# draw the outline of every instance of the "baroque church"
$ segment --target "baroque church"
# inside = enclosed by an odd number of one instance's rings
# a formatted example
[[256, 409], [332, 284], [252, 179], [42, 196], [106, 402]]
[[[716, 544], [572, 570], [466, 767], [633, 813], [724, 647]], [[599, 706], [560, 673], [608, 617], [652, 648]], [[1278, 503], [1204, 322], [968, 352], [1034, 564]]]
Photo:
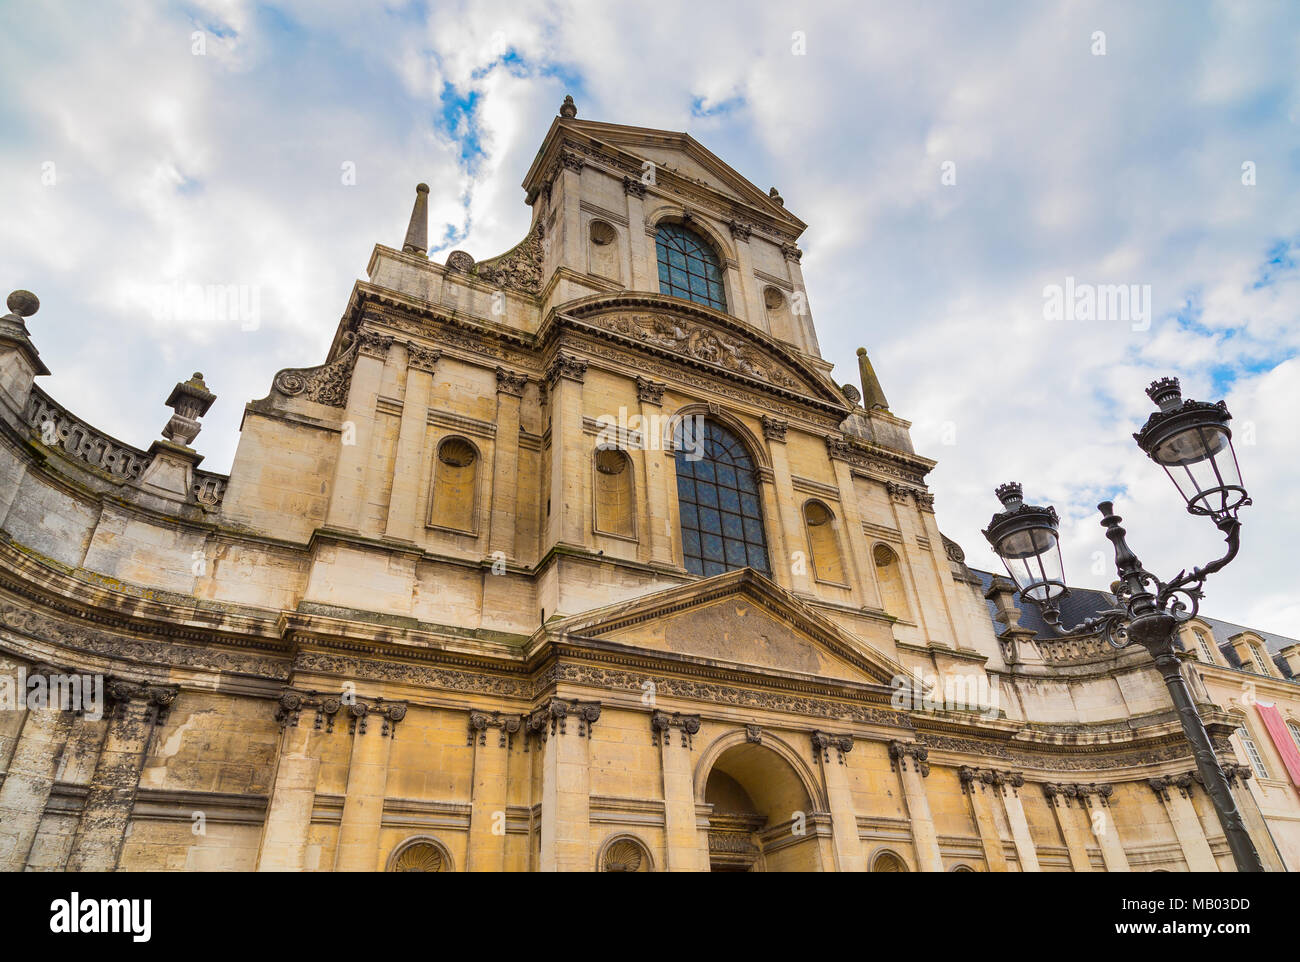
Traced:
[[[926, 477], [936, 462], [918, 453], [862, 349], [858, 385], [837, 383], [821, 354], [800, 267], [803, 221], [686, 134], [582, 120], [568, 98], [522, 180], [532, 225], [517, 247], [484, 261], [457, 250], [440, 265], [428, 257], [427, 186], [419, 186], [402, 248], [376, 245], [322, 363], [274, 373], [266, 397], [246, 403], [230, 476], [202, 470], [194, 439], [215, 396], [198, 373], [174, 386], [164, 436], [143, 450], [113, 438], [61, 405], [35, 382], [47, 373], [28, 326], [38, 299], [17, 290], [0, 328], [0, 667], [10, 702], [0, 714], [0, 867], [13, 871], [1230, 871], [1234, 864], [1160, 676], [1144, 651], [1054, 639], [1007, 579], [969, 568], [959, 545], [940, 531]], [[1300, 869], [1300, 645], [1202, 617], [1183, 626], [1183, 665], [1258, 851], [1270, 871]], [[1072, 604], [1106, 606], [1100, 592], [1074, 592]]]

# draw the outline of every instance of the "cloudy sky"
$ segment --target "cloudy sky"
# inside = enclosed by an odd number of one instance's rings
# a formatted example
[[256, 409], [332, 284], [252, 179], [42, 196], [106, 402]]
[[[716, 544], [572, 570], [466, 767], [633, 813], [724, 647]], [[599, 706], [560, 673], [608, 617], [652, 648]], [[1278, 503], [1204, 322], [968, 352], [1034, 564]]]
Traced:
[[[400, 246], [416, 181], [428, 182], [434, 259], [456, 246], [484, 259], [515, 244], [528, 228], [520, 181], [565, 92], [575, 96], [581, 117], [689, 132], [762, 188], [777, 185], [791, 210], [811, 225], [801, 241], [811, 309], [838, 381], [855, 378], [855, 347], [867, 346], [895, 412], [913, 421], [916, 449], [940, 461], [931, 477], [940, 523], [980, 567], [997, 564], [978, 532], [996, 507], [992, 486], [1010, 478], [1060, 509], [1070, 581], [1104, 588], [1114, 576], [1094, 505], [1112, 497], [1146, 566], [1165, 576], [1216, 556], [1219, 533], [1183, 512], [1168, 480], [1138, 452], [1130, 436], [1150, 409], [1142, 388], [1156, 375], [1178, 374], [1188, 395], [1230, 403], [1243, 470], [1252, 493], [1241, 558], [1211, 582], [1206, 614], [1300, 637], [1295, 551], [1300, 544], [1300, 427], [1300, 9], [1289, 3], [733, 3], [483, 0], [462, 3], [200, 2], [168, 5], [134, 1], [0, 6], [0, 287], [33, 289], [43, 306], [29, 326], [52, 374], [44, 388], [95, 425], [141, 448], [159, 435], [171, 384], [199, 369], [219, 397], [196, 444], [213, 470], [230, 468], [244, 402], [264, 396], [277, 368], [319, 363], [374, 242]], [[1043, 289], [1074, 284], [1128, 284], [1150, 292], [1149, 312], [1120, 319], [1049, 318]], [[241, 285], [256, 302], [257, 325], [170, 311], [175, 293], [190, 285]]]

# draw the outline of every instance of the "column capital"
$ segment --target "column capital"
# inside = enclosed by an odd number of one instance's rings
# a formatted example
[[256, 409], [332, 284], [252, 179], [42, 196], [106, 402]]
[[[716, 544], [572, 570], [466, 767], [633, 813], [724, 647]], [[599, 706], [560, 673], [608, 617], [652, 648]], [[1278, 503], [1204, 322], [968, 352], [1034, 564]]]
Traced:
[[679, 712], [669, 713], [656, 710], [651, 714], [652, 742], [657, 745], [661, 744], [666, 747], [671, 743], [671, 730], [675, 728], [680, 730], [681, 747], [693, 748], [693, 736], [700, 730], [701, 720], [700, 715], [685, 715]]
[[570, 716], [576, 718], [578, 722], [577, 733], [579, 737], [588, 737], [593, 726], [600, 716], [602, 707], [600, 702], [589, 702], [552, 698], [546, 704], [536, 709], [528, 715], [525, 723], [526, 735], [535, 736], [544, 744], [550, 735], [563, 735], [567, 733], [567, 722]]
[[904, 771], [908, 770], [906, 758], [912, 757], [915, 769], [921, 773], [922, 777], [928, 777], [930, 770], [928, 762], [928, 748], [918, 742], [891, 741], [889, 745], [889, 752], [891, 760], [891, 771], [896, 767]]
[[1193, 786], [1198, 780], [1191, 771], [1179, 774], [1158, 776], [1148, 778], [1148, 785], [1155, 794], [1164, 801], [1170, 801], [1169, 788], [1176, 788], [1183, 798], [1190, 798]]
[[557, 380], [563, 377], [583, 384], [588, 364], [587, 360], [570, 356], [562, 353], [557, 353], [544, 374], [547, 385], [553, 387]]
[[370, 330], [363, 330], [357, 335], [359, 356], [375, 358], [381, 360], [386, 360], [389, 350], [394, 342], [394, 336], [386, 335]]
[[785, 442], [787, 437], [788, 423], [787, 421], [767, 416], [763, 416], [761, 420], [764, 437], [766, 440]]
[[441, 356], [441, 351], [425, 347], [409, 341], [407, 345], [408, 359], [408, 367], [430, 373], [435, 371], [436, 365]]
[[496, 370], [497, 389], [498, 393], [502, 393], [521, 398], [528, 382], [527, 376], [498, 366]]
[[633, 195], [639, 198], [644, 198], [646, 194], [646, 184], [640, 180], [625, 174], [623, 181], [623, 188], [626, 195]]
[[853, 744], [852, 736], [831, 734], [815, 729], [811, 734], [811, 740], [814, 754], [820, 755], [823, 761], [829, 763], [831, 748], [836, 750], [840, 764], [844, 765], [844, 755], [851, 752]]
[[663, 396], [667, 385], [661, 382], [656, 382], [642, 376], [638, 375], [636, 379], [639, 401], [657, 406], [662, 405]]
[[349, 734], [366, 734], [371, 722], [377, 719], [381, 721], [380, 734], [384, 737], [394, 737], [396, 725], [407, 715], [408, 705], [404, 702], [387, 701], [381, 697], [368, 698], [352, 695], [323, 694], [313, 691], [301, 691], [294, 689], [285, 689], [279, 698], [275, 718], [281, 729], [298, 726], [300, 714], [305, 709], [315, 709], [314, 730], [332, 734], [339, 714], [346, 708], [345, 716], [349, 719]]
[[1057, 798], [1063, 799], [1066, 807], [1070, 807], [1073, 801], [1077, 801], [1081, 809], [1092, 808], [1091, 798], [1095, 796], [1103, 807], [1108, 807], [1110, 798], [1113, 793], [1113, 785], [1106, 783], [1043, 783], [1043, 790], [1050, 803], [1055, 807]]
[[733, 238], [747, 242], [750, 238], [752, 233], [752, 226], [733, 219], [728, 224], [729, 229]]
[[468, 719], [468, 736], [467, 745], [474, 745], [476, 741], [479, 746], [486, 746], [486, 732], [490, 728], [499, 730], [498, 747], [513, 749], [513, 736], [521, 731], [527, 716], [515, 714], [503, 714], [497, 711], [488, 712], [471, 709]]
[[798, 262], [801, 261], [802, 251], [796, 245], [789, 243], [785, 243], [780, 247], [785, 260]]
[[825, 440], [828, 456], [833, 460], [839, 460], [850, 461], [852, 457], [850, 444], [843, 436], [837, 435], [827, 435]]
[[141, 702], [145, 704], [146, 720], [155, 723], [163, 722], [179, 691], [178, 687], [135, 682], [125, 679], [113, 678], [108, 680], [105, 686], [105, 695], [108, 709], [107, 716], [115, 720], [124, 718], [128, 706], [133, 702]]

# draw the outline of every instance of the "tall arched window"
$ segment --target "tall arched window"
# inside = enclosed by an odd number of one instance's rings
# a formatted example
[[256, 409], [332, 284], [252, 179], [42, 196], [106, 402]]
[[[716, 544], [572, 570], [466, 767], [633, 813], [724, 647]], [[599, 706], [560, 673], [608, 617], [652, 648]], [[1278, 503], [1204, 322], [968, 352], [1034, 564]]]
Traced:
[[685, 567], [693, 573], [707, 576], [745, 567], [770, 575], [761, 508], [758, 479], [752, 459], [738, 436], [713, 421], [694, 417], [685, 419], [677, 428], [675, 454]]
[[727, 307], [722, 278], [722, 266], [712, 247], [700, 236], [681, 224], [660, 224], [656, 234], [656, 246], [661, 293], [690, 300], [725, 312]]

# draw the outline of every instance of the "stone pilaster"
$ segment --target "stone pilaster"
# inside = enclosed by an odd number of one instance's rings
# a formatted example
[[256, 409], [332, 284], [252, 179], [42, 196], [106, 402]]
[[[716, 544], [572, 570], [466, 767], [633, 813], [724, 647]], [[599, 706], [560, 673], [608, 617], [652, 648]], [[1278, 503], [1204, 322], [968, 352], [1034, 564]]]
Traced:
[[[305, 693], [290, 690], [282, 694], [275, 716], [281, 725], [281, 742], [257, 859], [257, 871], [305, 871], [311, 818], [320, 767], [318, 739], [327, 728], [331, 729], [342, 704], [337, 697], [318, 699]], [[302, 722], [302, 711], [314, 712], [314, 722]]]
[[385, 532], [388, 537], [412, 543], [423, 529], [423, 519], [418, 517], [428, 424], [428, 409], [433, 386], [433, 375], [440, 352], [410, 342], [407, 346], [407, 371], [406, 382]]
[[847, 775], [844, 758], [853, 748], [852, 736], [814, 731], [811, 736], [813, 753], [817, 758], [830, 809], [835, 855], [836, 871], [863, 872], [866, 867], [858, 832], [857, 819]]
[[360, 342], [350, 381], [347, 403], [327, 515], [327, 527], [352, 532], [360, 531], [360, 511], [364, 503], [368, 468], [372, 460], [372, 449], [377, 402], [384, 368], [393, 337], [363, 330], [358, 335]]
[[999, 794], [1005, 789], [1005, 775], [999, 771], [974, 769], [963, 765], [958, 771], [963, 792], [970, 800], [973, 816], [989, 870], [995, 872], [1006, 872], [1009, 868], [992, 809], [994, 793]]
[[1148, 785], [1161, 801], [1170, 820], [1189, 870], [1196, 872], [1211, 872], [1219, 870], [1218, 864], [1212, 853], [1199, 818], [1191, 801], [1191, 794], [1196, 784], [1194, 775], [1189, 773], [1148, 778]]
[[854, 485], [851, 467], [847, 461], [832, 455], [831, 460], [840, 492], [840, 503], [848, 545], [848, 561], [851, 566], [853, 591], [858, 603], [864, 606], [880, 609], [882, 605], [873, 571], [873, 564], [868, 553], [868, 540], [864, 537], [858, 497]]
[[406, 705], [399, 703], [386, 703], [376, 698], [372, 703], [359, 699], [342, 706], [342, 715], [347, 717], [352, 741], [346, 793], [340, 826], [334, 866], [336, 871], [376, 871], [379, 867], [379, 843], [392, 741], [398, 723], [405, 717]]
[[152, 735], [158, 723], [164, 719], [177, 694], [177, 688], [112, 680], [105, 686], [109, 709], [105, 737], [88, 791], [67, 865], [69, 871], [112, 871], [116, 869], [125, 833], [138, 791], [139, 781]]
[[468, 720], [468, 739], [473, 748], [471, 788], [471, 808], [467, 857], [467, 870], [500, 872], [506, 870], [506, 813], [508, 794], [508, 762], [516, 737], [522, 737], [524, 719], [520, 715], [471, 710]]
[[732, 221], [729, 228], [735, 245], [738, 269], [736, 279], [739, 288], [736, 292], [739, 300], [743, 301], [749, 322], [754, 327], [770, 335], [771, 331], [760, 290], [760, 286], [753, 273], [753, 259], [749, 241], [752, 229], [747, 225]]
[[[777, 582], [797, 593], [812, 594], [812, 560], [804, 532], [801, 510], [795, 502], [791, 471], [785, 441], [785, 425], [775, 425], [770, 419], [763, 424], [772, 466], [772, 482], [764, 484], [765, 510], [772, 523], [779, 528], [781, 543], [771, 546], [777, 548], [770, 560]], [[795, 552], [801, 552], [803, 564], [795, 564]]]
[[676, 478], [672, 447], [673, 436], [664, 437], [663, 417], [661, 409], [666, 384], [638, 376], [636, 380], [643, 428], [642, 444], [646, 482], [646, 502], [648, 506], [643, 528], [648, 534], [650, 560], [656, 564], [670, 566], [674, 564], [672, 549], [674, 527], [671, 506], [676, 504]]
[[592, 727], [599, 718], [601, 707], [598, 702], [576, 702], [554, 698], [530, 715], [526, 727], [532, 750], [542, 752], [542, 777], [540, 867], [541, 871], [592, 871], [594, 867], [590, 860], [589, 744]]
[[943, 872], [943, 865], [938, 840], [923, 780], [929, 774], [928, 749], [914, 742], [890, 742], [891, 765], [898, 773], [909, 819], [917, 858], [917, 863], [921, 871]]
[[667, 871], [708, 871], [708, 834], [700, 830], [697, 822], [691, 754], [693, 747], [693, 737], [700, 729], [700, 716], [654, 711], [651, 717], [652, 739], [660, 748], [665, 809], [665, 846]]
[[1043, 791], [1053, 811], [1062, 837], [1065, 842], [1072, 869], [1076, 872], [1091, 872], [1093, 868], [1087, 850], [1088, 842], [1092, 835], [1091, 824], [1084, 801], [1080, 799], [1080, 786], [1073, 784], [1043, 783]]
[[1021, 872], [1037, 872], [1042, 870], [1037, 857], [1037, 852], [1028, 823], [1019, 791], [1026, 784], [1023, 775], [1017, 772], [1010, 772], [1007, 777], [1007, 783], [1012, 791], [1003, 795], [1004, 808], [1017, 852]]
[[[75, 713], [70, 706], [47, 703], [42, 707], [30, 707], [26, 709], [0, 793], [0, 871], [21, 872], [24, 868], [46, 807]], [[26, 677], [59, 673], [51, 665], [36, 665]]]
[[659, 291], [653, 233], [648, 233], [645, 221], [645, 204], [646, 186], [637, 178], [624, 176], [624, 185], [627, 209], [631, 281], [630, 290]]
[[582, 389], [588, 361], [558, 353], [548, 367], [546, 378], [551, 414], [550, 432], [551, 450], [550, 510], [545, 549], [562, 543], [580, 547], [584, 544], [585, 469], [588, 460], [582, 447], [583, 431]]
[[493, 474], [491, 515], [488, 546], [490, 553], [504, 555], [506, 559], [514, 560], [516, 521], [518, 513], [520, 405], [527, 382], [526, 376], [498, 367], [496, 371], [497, 389], [497, 426]]

